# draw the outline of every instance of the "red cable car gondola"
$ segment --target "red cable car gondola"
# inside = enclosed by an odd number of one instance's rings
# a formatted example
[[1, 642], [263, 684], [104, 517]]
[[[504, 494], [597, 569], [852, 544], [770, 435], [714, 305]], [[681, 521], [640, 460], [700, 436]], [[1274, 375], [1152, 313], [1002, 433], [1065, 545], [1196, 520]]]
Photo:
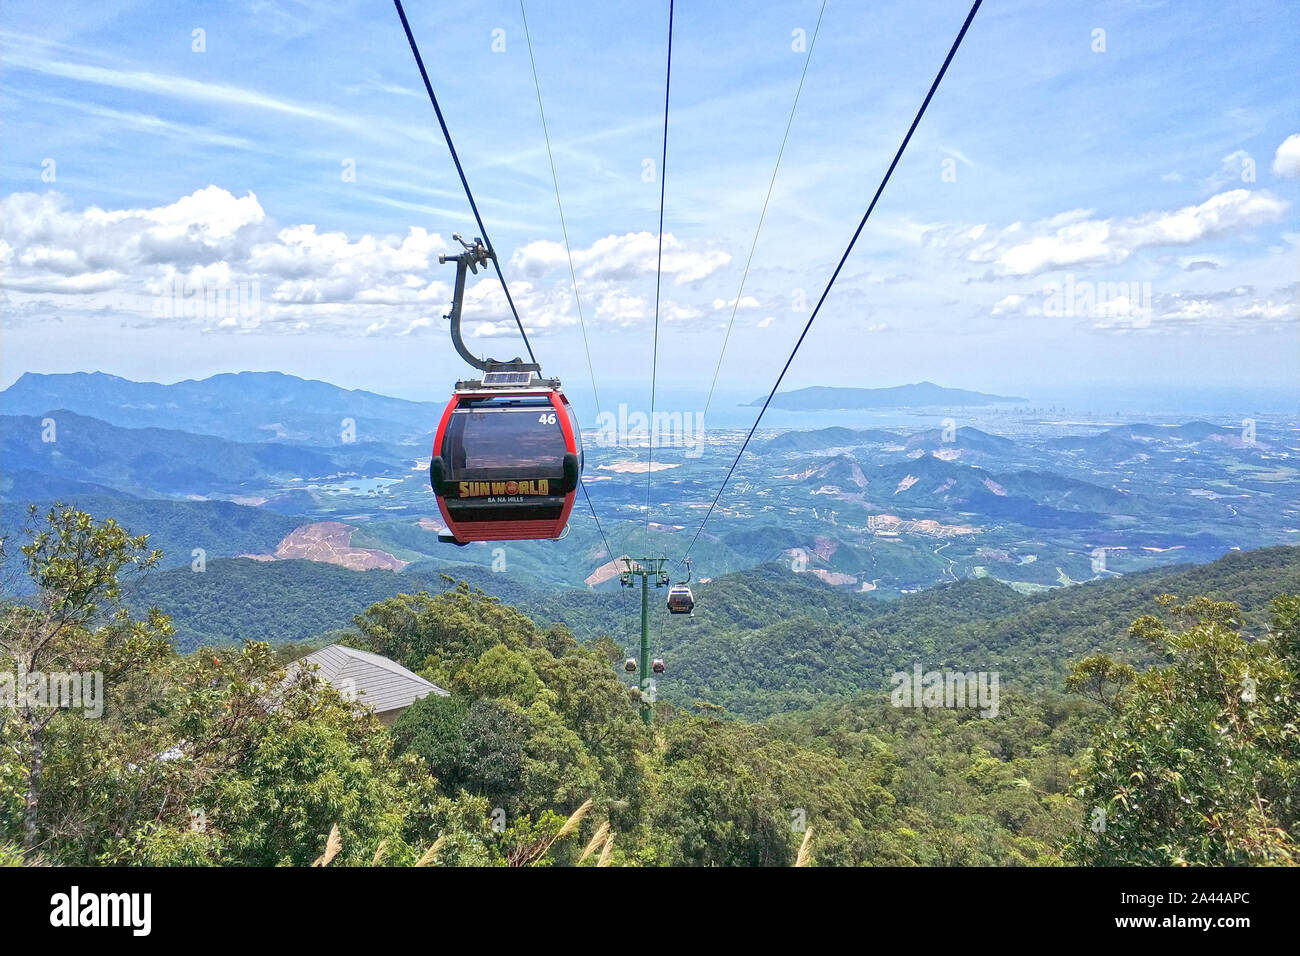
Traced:
[[460, 335], [460, 319], [467, 271], [474, 271], [495, 255], [477, 239], [473, 245], [454, 235], [467, 250], [458, 256], [440, 256], [440, 260], [457, 262], [457, 279], [450, 318], [453, 343], [461, 357], [483, 372], [481, 380], [458, 382], [437, 428], [430, 463], [430, 483], [449, 531], [445, 537], [456, 542], [558, 538], [564, 532], [581, 479], [583, 463], [580, 431], [576, 416], [556, 379], [541, 379], [539, 366], [516, 359], [510, 362], [477, 359], [466, 349]]
[[450, 534], [458, 542], [557, 538], [562, 534], [572, 509], [582, 472], [581, 436], [574, 412], [559, 387], [542, 380], [532, 387], [493, 384], [500, 380], [533, 381], [531, 373], [488, 372], [481, 383], [459, 384], [446, 408], [436, 434], [430, 470], [431, 483]]

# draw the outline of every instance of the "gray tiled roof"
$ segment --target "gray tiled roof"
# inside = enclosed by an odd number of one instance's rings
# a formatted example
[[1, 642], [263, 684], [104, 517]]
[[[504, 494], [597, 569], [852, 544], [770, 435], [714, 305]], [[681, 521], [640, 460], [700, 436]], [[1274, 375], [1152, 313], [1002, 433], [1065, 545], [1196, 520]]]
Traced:
[[341, 690], [347, 687], [354, 689], [357, 701], [370, 707], [378, 714], [403, 708], [431, 694], [448, 697], [448, 692], [387, 658], [373, 653], [335, 644], [326, 647], [302, 658], [297, 663], [315, 664], [319, 669], [319, 676]]

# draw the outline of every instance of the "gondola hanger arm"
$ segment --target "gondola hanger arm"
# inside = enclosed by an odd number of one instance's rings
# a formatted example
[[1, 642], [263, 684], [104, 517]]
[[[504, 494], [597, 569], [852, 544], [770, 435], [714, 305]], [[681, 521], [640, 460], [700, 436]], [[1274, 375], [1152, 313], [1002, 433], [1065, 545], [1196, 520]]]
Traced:
[[535, 363], [525, 363], [519, 358], [504, 363], [490, 358], [480, 359], [469, 351], [462, 338], [461, 324], [467, 272], [477, 273], [478, 267], [496, 259], [496, 253], [477, 236], [471, 244], [458, 234], [453, 234], [453, 238], [462, 245], [464, 251], [456, 255], [439, 254], [439, 264], [454, 262], [457, 268], [451, 311], [444, 316], [451, 324], [450, 330], [454, 347], [461, 358], [473, 367], [482, 371], [509, 370], [540, 372], [540, 366]]

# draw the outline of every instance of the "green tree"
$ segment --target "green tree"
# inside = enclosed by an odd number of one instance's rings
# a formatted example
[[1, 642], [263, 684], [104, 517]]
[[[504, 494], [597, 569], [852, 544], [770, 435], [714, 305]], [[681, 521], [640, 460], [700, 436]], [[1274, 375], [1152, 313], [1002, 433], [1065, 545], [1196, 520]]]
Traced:
[[[134, 827], [106, 844], [102, 861], [159, 864], [307, 865], [323, 852], [325, 835], [336, 825], [343, 845], [339, 864], [369, 863], [383, 845], [385, 859], [392, 864], [412, 863], [458, 812], [446, 799], [437, 795], [426, 765], [414, 754], [393, 756], [392, 737], [373, 715], [363, 712], [308, 669], [285, 670], [266, 643], [248, 642], [235, 656], [216, 658], [203, 654], [176, 663], [150, 734], [152, 748], [168, 747], [139, 768], [149, 782], [149, 815], [136, 816]], [[485, 847], [472, 848], [484, 829], [463, 831], [458, 852], [482, 861], [488, 857]], [[201, 814], [202, 826], [193, 827], [193, 813]]]
[[512, 607], [503, 606], [495, 599], [471, 589], [461, 581], [456, 589], [434, 596], [426, 592], [399, 595], [373, 605], [354, 619], [364, 646], [417, 671], [422, 671], [436, 683], [447, 687], [459, 670], [499, 643], [510, 649], [541, 645], [543, 640], [530, 620]]
[[[1288, 595], [1274, 600], [1272, 622], [1263, 635], [1245, 635], [1238, 606], [1198, 596], [1181, 605], [1167, 594], [1158, 600], [1172, 620], [1146, 615], [1134, 622], [1130, 634], [1160, 652], [1169, 664], [1136, 675], [1116, 700], [1117, 717], [1099, 729], [1086, 762], [1080, 795], [1091, 828], [1066, 850], [1069, 858], [1091, 864], [1179, 865], [1300, 864], [1300, 848], [1295, 837], [1300, 819], [1300, 658], [1299, 654], [1300, 599]], [[1094, 686], [1097, 674], [1113, 673], [1093, 658], [1079, 666], [1070, 681], [1077, 687]]]
[[494, 700], [482, 699], [473, 703], [468, 709], [464, 723], [465, 751], [461, 761], [460, 776], [467, 791], [484, 796], [506, 810], [513, 810], [524, 791], [524, 753], [528, 732], [528, 719], [514, 707]]
[[[147, 536], [131, 536], [112, 519], [97, 523], [89, 514], [56, 503], [38, 527], [36, 507], [32, 506], [20, 551], [25, 572], [37, 589], [33, 600], [16, 603], [6, 597], [0, 609], [0, 646], [21, 675], [78, 674], [100, 675], [103, 696], [110, 702], [124, 683], [155, 666], [170, 654], [172, 629], [169, 619], [154, 607], [142, 618], [133, 617], [120, 603], [124, 577], [155, 566], [162, 554], [149, 548]], [[30, 854], [43, 842], [41, 821], [47, 737], [55, 721], [79, 719], [53, 701], [39, 702], [23, 692], [20, 707], [22, 740], [14, 756], [25, 768], [22, 846]]]
[[423, 759], [438, 781], [444, 792], [454, 794], [464, 786], [464, 763], [466, 755], [465, 720], [469, 705], [461, 697], [432, 694], [414, 703], [399, 715], [392, 727], [395, 753], [411, 752]]

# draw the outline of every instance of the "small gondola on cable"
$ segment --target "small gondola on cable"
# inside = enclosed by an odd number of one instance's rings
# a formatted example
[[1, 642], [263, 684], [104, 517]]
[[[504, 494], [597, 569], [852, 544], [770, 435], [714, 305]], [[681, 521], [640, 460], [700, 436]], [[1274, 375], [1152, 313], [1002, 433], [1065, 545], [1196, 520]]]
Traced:
[[497, 255], [477, 238], [472, 244], [454, 234], [465, 250], [459, 255], [438, 257], [441, 263], [456, 262], [457, 274], [450, 318], [452, 341], [460, 357], [483, 373], [480, 379], [457, 382], [437, 428], [430, 461], [430, 483], [448, 530], [441, 538], [462, 545], [476, 541], [551, 539], [563, 536], [582, 476], [583, 456], [578, 420], [557, 380], [542, 378], [539, 365], [517, 358], [507, 362], [478, 358], [468, 351], [461, 337], [460, 324], [467, 274]]
[[671, 584], [667, 597], [667, 608], [671, 614], [693, 614], [695, 603], [694, 597], [688, 582], [691, 576], [691, 559], [686, 559], [685, 564], [687, 576], [685, 581]]

